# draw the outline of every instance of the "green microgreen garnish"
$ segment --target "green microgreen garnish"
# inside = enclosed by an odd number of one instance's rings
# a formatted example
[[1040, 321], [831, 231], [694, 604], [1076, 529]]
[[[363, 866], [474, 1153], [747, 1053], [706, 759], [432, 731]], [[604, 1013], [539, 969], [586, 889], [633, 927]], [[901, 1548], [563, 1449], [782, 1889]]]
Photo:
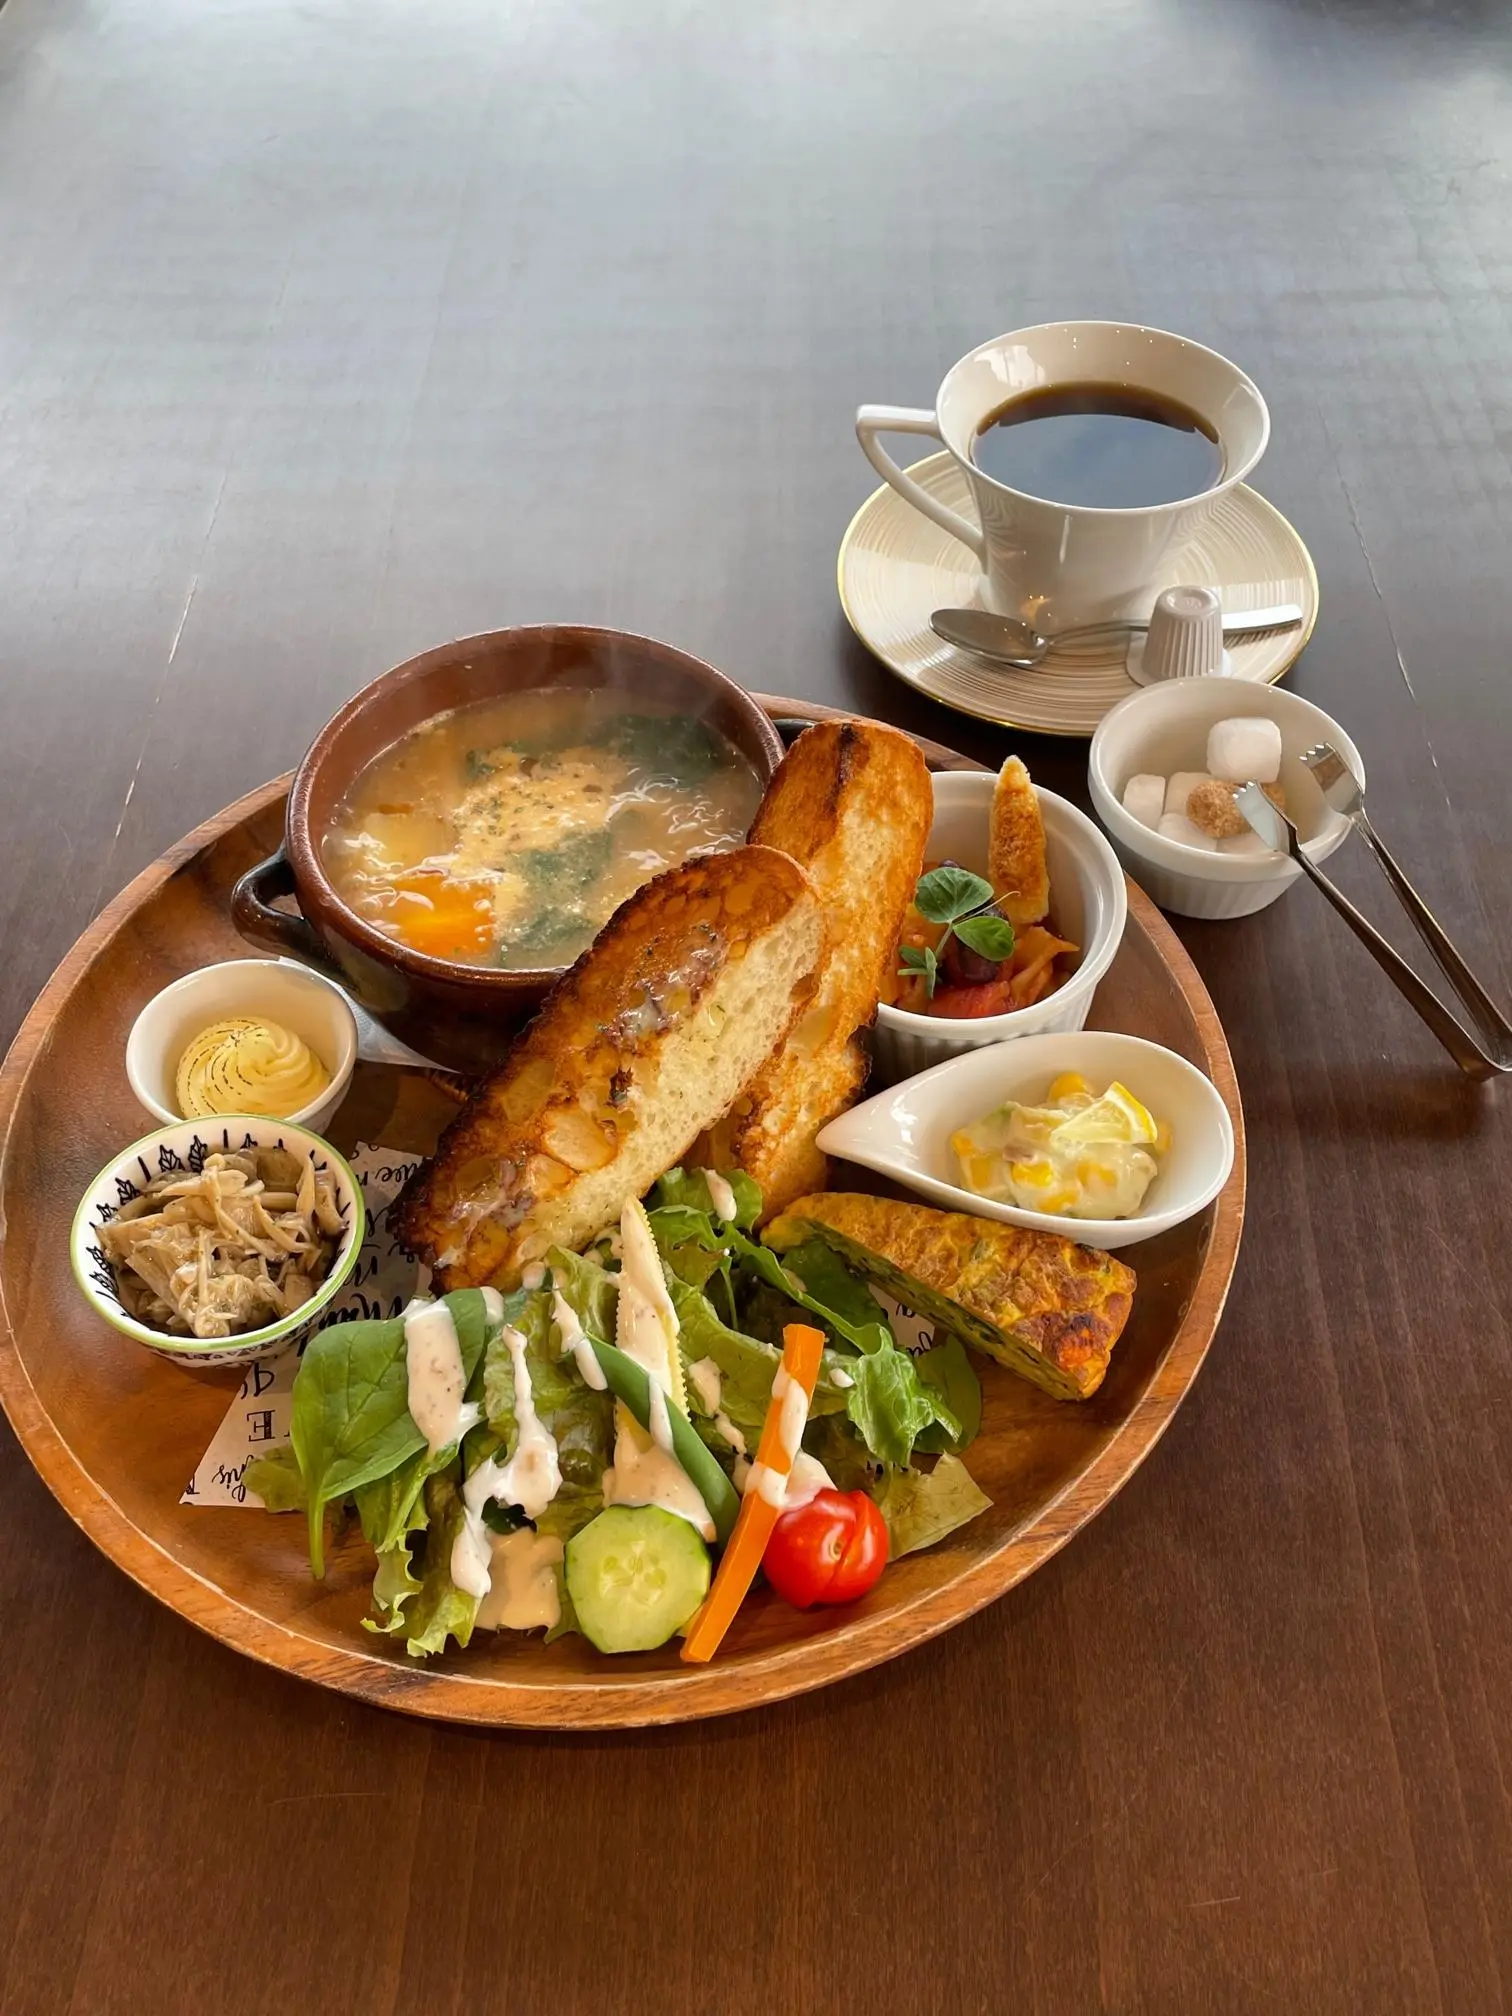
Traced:
[[946, 864], [927, 873], [917, 884], [914, 901], [921, 918], [946, 927], [936, 948], [905, 945], [900, 948], [900, 974], [908, 977], [923, 974], [927, 998], [934, 998], [941, 957], [952, 935], [981, 957], [1001, 963], [1011, 956], [1015, 942], [1013, 926], [992, 907], [996, 899], [989, 881], [955, 864]]

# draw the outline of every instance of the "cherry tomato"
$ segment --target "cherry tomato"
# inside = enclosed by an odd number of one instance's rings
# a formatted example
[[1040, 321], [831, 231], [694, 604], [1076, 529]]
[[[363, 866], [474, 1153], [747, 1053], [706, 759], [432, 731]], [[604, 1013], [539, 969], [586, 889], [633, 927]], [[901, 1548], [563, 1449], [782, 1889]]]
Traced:
[[1007, 1012], [1015, 1006], [1011, 991], [1012, 980], [1006, 975], [995, 980], [976, 985], [939, 987], [930, 1003], [928, 1012], [934, 1016], [955, 1019], [968, 1019], [993, 1016]]
[[768, 1580], [780, 1596], [797, 1608], [850, 1603], [868, 1592], [879, 1579], [888, 1558], [888, 1533], [881, 1511], [867, 1493], [824, 1489], [808, 1502], [783, 1513], [768, 1542], [761, 1564]]

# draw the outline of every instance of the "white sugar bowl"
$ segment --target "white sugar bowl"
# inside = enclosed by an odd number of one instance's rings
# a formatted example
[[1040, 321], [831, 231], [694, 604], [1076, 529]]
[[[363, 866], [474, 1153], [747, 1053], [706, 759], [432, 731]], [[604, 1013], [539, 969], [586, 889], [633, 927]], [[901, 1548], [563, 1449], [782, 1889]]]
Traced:
[[1209, 730], [1218, 722], [1236, 717], [1262, 717], [1275, 722], [1283, 738], [1280, 774], [1286, 805], [1310, 857], [1319, 863], [1335, 851], [1350, 831], [1348, 821], [1328, 805], [1302, 760], [1304, 750], [1322, 739], [1332, 742], [1363, 781], [1364, 767], [1355, 745], [1338, 723], [1313, 703], [1282, 689], [1224, 677], [1203, 677], [1158, 684], [1131, 694], [1104, 717], [1093, 737], [1088, 761], [1091, 801], [1127, 871], [1161, 908], [1185, 916], [1213, 920], [1239, 918], [1270, 905], [1302, 874], [1296, 863], [1283, 854], [1210, 852], [1160, 834], [1124, 808], [1122, 798], [1130, 779], [1140, 775], [1167, 776], [1204, 769]]

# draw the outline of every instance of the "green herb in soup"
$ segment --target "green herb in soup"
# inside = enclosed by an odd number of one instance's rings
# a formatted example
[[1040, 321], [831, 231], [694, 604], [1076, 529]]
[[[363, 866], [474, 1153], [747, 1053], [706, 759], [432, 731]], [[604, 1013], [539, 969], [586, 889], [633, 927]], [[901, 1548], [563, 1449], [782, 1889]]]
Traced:
[[323, 844], [323, 864], [341, 898], [364, 919], [414, 951], [468, 964], [520, 968], [569, 964], [587, 947], [618, 904], [650, 878], [697, 852], [725, 849], [743, 840], [763, 789], [752, 764], [702, 719], [651, 710], [611, 692], [546, 688], [456, 710], [419, 726], [373, 760], [344, 798]]

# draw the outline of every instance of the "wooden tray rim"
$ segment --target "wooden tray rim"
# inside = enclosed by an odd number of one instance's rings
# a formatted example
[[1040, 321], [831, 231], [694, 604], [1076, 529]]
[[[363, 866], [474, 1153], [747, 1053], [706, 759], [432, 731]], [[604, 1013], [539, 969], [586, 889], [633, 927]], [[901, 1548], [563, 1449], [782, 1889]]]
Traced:
[[[900, 1609], [857, 1620], [825, 1639], [795, 1641], [735, 1667], [711, 1666], [594, 1682], [497, 1680], [427, 1665], [401, 1666], [355, 1646], [336, 1649], [269, 1620], [178, 1560], [133, 1522], [81, 1464], [43, 1406], [19, 1353], [0, 1277], [0, 1403], [36, 1472], [81, 1531], [139, 1586], [215, 1639], [260, 1662], [385, 1707], [429, 1718], [491, 1726], [571, 1730], [653, 1726], [703, 1718], [780, 1701], [871, 1668], [933, 1638], [1010, 1590], [1052, 1556], [1113, 1499], [1155, 1446], [1203, 1363], [1219, 1322], [1236, 1262], [1245, 1209], [1246, 1155], [1243, 1113], [1232, 1058], [1215, 1008], [1189, 956], [1150, 899], [1129, 880], [1128, 904], [1177, 984], [1193, 1016], [1206, 1070], [1228, 1107], [1235, 1131], [1235, 1169], [1217, 1201], [1209, 1241], [1186, 1311], [1152, 1382], [1105, 1445], [1023, 1531]], [[14, 1117], [34, 1064], [44, 1054], [56, 1014], [121, 924], [181, 868], [244, 822], [270, 810], [289, 790], [287, 772], [212, 815], [148, 865], [100, 912], [61, 960], [17, 1032], [0, 1072], [0, 1241], [3, 1237], [3, 1181]], [[820, 721], [847, 711], [758, 693], [756, 699], [776, 717]], [[984, 767], [923, 736], [914, 737], [937, 768], [978, 769]]]

